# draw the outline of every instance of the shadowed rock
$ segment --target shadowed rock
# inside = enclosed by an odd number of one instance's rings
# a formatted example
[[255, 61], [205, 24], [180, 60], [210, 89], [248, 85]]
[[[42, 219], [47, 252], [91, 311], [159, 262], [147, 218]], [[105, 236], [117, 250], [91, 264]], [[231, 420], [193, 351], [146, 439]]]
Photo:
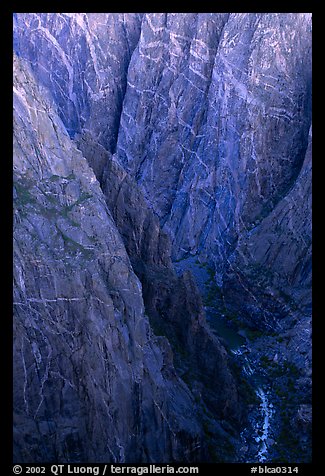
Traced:
[[14, 188], [15, 210], [14, 243], [14, 436], [15, 462], [117, 462], [188, 461], [204, 459], [206, 454], [194, 399], [186, 386], [177, 376], [173, 367], [169, 345], [165, 338], [153, 336], [145, 313], [140, 282], [134, 273], [123, 243], [93, 171], [68, 137], [60, 120], [46, 99], [46, 91], [37, 87], [26, 65], [14, 59]]

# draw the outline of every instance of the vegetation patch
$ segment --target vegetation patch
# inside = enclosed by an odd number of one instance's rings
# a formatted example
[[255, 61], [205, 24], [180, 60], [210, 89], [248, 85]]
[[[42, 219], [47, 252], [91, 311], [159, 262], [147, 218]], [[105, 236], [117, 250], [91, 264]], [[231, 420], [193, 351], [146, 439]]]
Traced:
[[63, 231], [56, 227], [58, 231], [64, 242], [66, 248], [73, 253], [77, 253], [79, 252], [81, 253], [83, 257], [88, 259], [92, 257], [93, 255], [93, 250], [87, 248], [82, 245], [66, 235]]
[[77, 179], [74, 173], [72, 173], [67, 176], [62, 176], [54, 174], [48, 179], [47, 180], [51, 182], [57, 182], [61, 180], [69, 180], [69, 181]]
[[14, 186], [16, 193], [16, 197], [15, 201], [18, 206], [24, 206], [28, 204], [32, 204], [36, 203], [36, 199], [35, 198], [30, 192], [31, 185], [29, 185], [27, 181], [16, 181], [14, 182]]

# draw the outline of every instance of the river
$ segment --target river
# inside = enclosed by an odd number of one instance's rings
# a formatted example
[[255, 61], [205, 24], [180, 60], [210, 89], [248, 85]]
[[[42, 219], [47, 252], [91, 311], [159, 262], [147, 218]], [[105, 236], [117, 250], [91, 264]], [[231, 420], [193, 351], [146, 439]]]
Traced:
[[255, 390], [255, 394], [260, 403], [258, 409], [254, 408], [248, 418], [250, 429], [246, 428], [241, 434], [243, 444], [249, 448], [248, 454], [249, 462], [263, 462], [267, 461], [269, 446], [270, 443], [274, 443], [272, 431], [272, 418], [275, 410], [271, 398], [270, 390], [265, 382], [263, 382], [263, 378], [256, 372], [252, 363], [249, 358], [249, 347], [245, 345], [231, 351], [242, 362], [242, 372]]
[[[259, 404], [252, 405], [247, 419], [248, 423], [247, 427], [241, 432], [242, 446], [247, 449], [245, 455], [245, 462], [266, 462], [268, 459], [269, 448], [270, 444], [274, 444], [272, 428], [272, 420], [274, 415], [275, 409], [271, 400], [271, 395], [266, 381], [256, 368], [256, 364], [250, 357], [250, 344], [249, 340], [241, 335], [228, 325], [226, 319], [221, 317], [212, 307], [205, 307], [206, 314], [206, 318], [212, 330], [217, 336], [222, 338], [226, 346], [231, 352], [239, 363], [242, 371], [243, 378], [247, 380], [254, 389], [257, 400]], [[193, 256], [179, 263], [173, 263], [179, 275], [186, 269], [190, 269], [195, 277], [198, 286], [203, 296], [207, 294], [207, 284], [211, 278], [207, 269], [199, 265]]]

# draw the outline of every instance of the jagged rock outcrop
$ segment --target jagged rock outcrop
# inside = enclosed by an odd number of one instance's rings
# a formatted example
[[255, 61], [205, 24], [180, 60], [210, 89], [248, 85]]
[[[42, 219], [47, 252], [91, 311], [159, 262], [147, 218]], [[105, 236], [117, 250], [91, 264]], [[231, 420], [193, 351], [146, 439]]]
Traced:
[[241, 418], [242, 408], [235, 381], [229, 367], [229, 362], [226, 351], [221, 343], [211, 332], [206, 323], [201, 297], [190, 273], [186, 272], [180, 278], [175, 274], [170, 257], [171, 247], [168, 236], [161, 230], [158, 218], [148, 206], [137, 184], [109, 152], [105, 152], [103, 147], [87, 132], [76, 139], [76, 143], [90, 163], [94, 163], [97, 157], [102, 157], [106, 164], [100, 177], [101, 185], [107, 203], [126, 248], [134, 270], [141, 282], [146, 311], [155, 332], [167, 337], [174, 351], [176, 368], [192, 389], [198, 390], [201, 399], [216, 419], [235, 422], [237, 426]]
[[172, 266], [170, 255], [171, 251], [169, 239], [165, 233], [161, 231], [159, 221], [147, 204], [136, 182], [121, 166], [110, 153], [99, 144], [92, 134], [86, 132], [76, 138], [76, 144], [88, 161], [97, 173], [97, 177], [100, 183], [107, 202], [126, 247], [127, 251], [133, 262], [142, 261], [149, 265], [168, 267]]
[[311, 214], [312, 138], [310, 129], [308, 146], [304, 162], [299, 175], [288, 194], [275, 207], [269, 215], [256, 226], [240, 237], [236, 250], [230, 260], [225, 283], [227, 305], [235, 304], [237, 311], [239, 300], [243, 301], [239, 312], [250, 322], [254, 322], [255, 326], [285, 326], [286, 320], [282, 319], [288, 316], [290, 325], [294, 319], [296, 323], [305, 316], [310, 316], [312, 303], [311, 286], [312, 253], [311, 232]]
[[177, 376], [172, 364], [172, 355], [166, 338], [153, 336], [144, 309], [141, 288], [96, 178], [86, 160], [72, 143], [51, 104], [46, 91], [35, 84], [26, 64], [14, 58], [14, 203], [15, 207], [14, 242], [14, 423], [14, 457], [17, 462], [104, 462], [194, 461], [205, 457], [202, 429], [196, 415], [196, 404], [187, 387]]

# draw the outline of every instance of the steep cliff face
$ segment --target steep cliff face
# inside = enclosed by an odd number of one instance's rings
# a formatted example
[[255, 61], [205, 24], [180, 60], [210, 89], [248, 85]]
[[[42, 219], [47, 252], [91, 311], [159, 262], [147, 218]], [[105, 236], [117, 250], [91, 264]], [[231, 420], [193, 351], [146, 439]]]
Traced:
[[[280, 327], [298, 320], [311, 314], [311, 268], [312, 264], [311, 241], [311, 179], [312, 165], [311, 161], [312, 147], [312, 135], [310, 129], [308, 145], [304, 162], [299, 175], [288, 194], [277, 204], [269, 215], [256, 226], [247, 232], [241, 235], [235, 252], [229, 261], [229, 266], [226, 276], [227, 303], [238, 305], [238, 301], [242, 300], [241, 313], [248, 319], [254, 321], [255, 326], [272, 325]], [[289, 318], [282, 322], [283, 317]]]
[[175, 373], [170, 348], [166, 340], [153, 335], [144, 311], [140, 282], [134, 273], [124, 246], [94, 174], [81, 154], [72, 143], [48, 99], [46, 91], [35, 84], [26, 64], [14, 59], [14, 195], [15, 215], [14, 238], [14, 356], [15, 460], [24, 462], [65, 461], [150, 461], [195, 460], [203, 458], [202, 433], [196, 414], [196, 405], [188, 389]]
[[123, 98], [125, 91], [128, 66], [130, 58], [139, 38], [142, 14], [83, 14], [19, 13], [14, 16], [14, 50], [30, 62], [36, 78], [42, 84], [49, 88], [58, 107], [58, 113], [71, 137], [84, 128], [92, 130], [104, 146], [110, 150], [115, 147]]
[[238, 426], [242, 416], [242, 405], [235, 380], [230, 369], [230, 365], [226, 350], [219, 340], [207, 326], [201, 298], [195, 283], [190, 273], [186, 271], [183, 276], [178, 277], [173, 268], [170, 256], [171, 248], [169, 237], [161, 230], [158, 218], [148, 206], [143, 195], [136, 182], [110, 154], [88, 133], [76, 138], [76, 143], [90, 163], [94, 163], [101, 155], [105, 164], [101, 178], [101, 187], [119, 232], [123, 240], [134, 270], [141, 282], [145, 307], [155, 334], [167, 336], [174, 352], [176, 369], [179, 375], [184, 378], [194, 393], [198, 393], [199, 399], [211, 412], [212, 417], [219, 421], [225, 420]]
[[[221, 441], [239, 433], [243, 405], [225, 347], [208, 326], [196, 284], [187, 269], [191, 266], [198, 278], [204, 267], [209, 270], [210, 302], [206, 309], [215, 316], [235, 319], [263, 335], [250, 345], [256, 366], [263, 346], [263, 356], [281, 367], [278, 389], [288, 384], [284, 375], [287, 361], [297, 366], [297, 395], [290, 411], [290, 431], [297, 433], [302, 450], [310, 436], [311, 334], [311, 13], [205, 13], [167, 14], [21, 13], [14, 15], [14, 50], [23, 62], [15, 60], [15, 252], [16, 358], [17, 445], [17, 460], [36, 459], [137, 461], [208, 460], [238, 460], [238, 453], [228, 454]], [[184, 272], [177, 276], [172, 264]]]
[[[288, 194], [299, 174], [306, 153], [311, 116], [311, 14], [224, 14], [169, 14], [17, 14], [15, 33], [16, 51], [30, 61], [38, 80], [49, 87], [58, 105], [61, 118], [71, 134], [88, 129], [99, 143], [110, 152], [116, 151], [116, 158], [140, 185], [148, 202], [159, 218], [163, 228], [171, 238], [173, 258], [177, 260], [198, 254], [215, 267], [217, 285], [223, 286], [223, 278], [229, 266], [228, 259], [242, 242], [242, 236], [261, 223]], [[99, 158], [95, 166], [102, 172]]]
[[216, 267], [221, 271], [241, 232], [263, 218], [287, 192], [298, 174], [304, 159], [310, 122], [310, 16], [305, 14], [213, 14], [173, 15], [157, 14], [143, 17], [140, 40], [131, 60], [117, 146], [118, 157], [138, 180], [173, 241], [174, 257], [178, 258], [204, 250], [212, 254]]

